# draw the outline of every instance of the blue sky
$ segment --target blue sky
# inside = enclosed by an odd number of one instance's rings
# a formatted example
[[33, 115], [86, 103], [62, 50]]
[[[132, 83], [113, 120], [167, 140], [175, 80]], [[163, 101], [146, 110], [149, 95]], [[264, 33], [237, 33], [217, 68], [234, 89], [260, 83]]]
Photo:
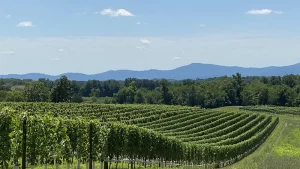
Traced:
[[300, 62], [300, 32], [298, 19], [300, 15], [300, 2], [295, 0], [254, 0], [248, 1], [228, 0], [224, 1], [216, 0], [205, 1], [201, 0], [178, 1], [164, 0], [111, 0], [107, 1], [75, 0], [71, 1], [61, 0], [53, 0], [49, 1], [41, 0], [1, 0], [0, 7], [0, 74], [37, 72], [50, 74], [54, 75], [67, 72], [77, 72], [90, 74], [119, 69], [143, 70], [152, 69], [171, 69], [191, 63], [206, 63], [252, 67], [261, 67], [275, 65], [288, 65]]

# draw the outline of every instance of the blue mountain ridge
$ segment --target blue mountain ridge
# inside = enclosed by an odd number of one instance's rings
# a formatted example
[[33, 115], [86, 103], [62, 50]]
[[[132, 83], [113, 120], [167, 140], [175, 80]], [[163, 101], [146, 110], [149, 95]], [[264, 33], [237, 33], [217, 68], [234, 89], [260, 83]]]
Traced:
[[274, 66], [259, 68], [249, 67], [227, 66], [216, 65], [212, 64], [193, 63], [188, 65], [183, 66], [170, 70], [157, 70], [155, 69], [138, 71], [130, 70], [112, 70], [101, 73], [95, 74], [88, 74], [90, 75], [79, 73], [66, 73], [54, 76], [45, 74], [38, 73], [16, 74], [0, 75], [0, 78], [4, 78], [27, 79], [37, 80], [40, 78], [45, 78], [50, 80], [54, 80], [58, 79], [63, 75], [67, 76], [71, 80], [83, 81], [92, 80], [107, 80], [111, 79], [118, 80], [123, 80], [127, 78], [150, 79], [171, 79], [175, 80], [192, 79], [203, 79], [215, 77], [226, 76], [230, 76], [237, 73], [241, 73], [243, 77], [244, 76], [283, 76], [289, 74], [300, 74], [300, 63], [292, 65], [286, 66]]

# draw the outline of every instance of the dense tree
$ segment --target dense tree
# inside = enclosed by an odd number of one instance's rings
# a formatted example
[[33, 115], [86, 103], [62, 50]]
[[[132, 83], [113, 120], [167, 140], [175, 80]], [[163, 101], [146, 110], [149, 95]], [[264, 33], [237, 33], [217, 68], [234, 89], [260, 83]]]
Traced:
[[84, 102], [83, 101], [83, 100], [82, 96], [74, 94], [72, 97], [71, 102], [78, 103]]
[[80, 91], [81, 87], [79, 83], [73, 80], [71, 83], [71, 87], [73, 92], [73, 94], [78, 95], [80, 94]]
[[5, 102], [6, 101], [7, 95], [8, 92], [3, 90], [0, 90], [0, 100], [1, 102]]
[[47, 88], [51, 88], [49, 89], [53, 88], [54, 84], [54, 82], [48, 79], [43, 78], [39, 78], [41, 79], [38, 79], [38, 81], [43, 83], [45, 87], [46, 86]]
[[269, 80], [269, 84], [274, 85], [281, 85], [281, 77], [279, 76], [271, 76], [271, 78]]
[[263, 84], [268, 84], [269, 83], [269, 79], [267, 77], [263, 76], [260, 80], [260, 82], [265, 83]]
[[242, 103], [242, 98], [241, 94], [244, 86], [244, 82], [243, 81], [240, 73], [235, 74], [237, 75], [233, 75], [234, 82], [233, 80], [235, 91], [236, 89], [236, 99], [237, 99], [235, 104], [237, 105], [241, 105]]
[[161, 99], [161, 95], [159, 90], [157, 89], [152, 91], [146, 90], [144, 91], [145, 95], [146, 102], [149, 104], [158, 104]]
[[114, 97], [117, 103], [123, 104], [127, 103], [130, 104], [134, 103], [135, 92], [132, 87], [123, 87]]
[[197, 92], [195, 86], [196, 85], [192, 85], [190, 88], [189, 92], [188, 93], [188, 104], [189, 106], [193, 106], [197, 105]]
[[50, 97], [50, 92], [49, 88], [47, 88], [43, 82], [36, 81], [34, 82], [27, 82], [25, 85], [24, 92], [26, 99], [26, 101], [31, 102], [45, 102], [49, 101]]
[[170, 105], [172, 102], [172, 96], [170, 92], [169, 93], [168, 82], [167, 80], [163, 80], [162, 82], [161, 80], [161, 85], [162, 99], [162, 103], [168, 105]]
[[144, 95], [142, 91], [140, 90], [139, 89], [136, 93], [134, 98], [134, 102], [140, 104], [145, 103], [145, 99], [146, 100]]
[[296, 85], [296, 76], [294, 75], [287, 75], [282, 78], [282, 83], [290, 87], [290, 88], [294, 88]]
[[8, 102], [24, 102], [26, 101], [25, 96], [23, 91], [19, 89], [15, 89], [17, 90], [8, 91], [6, 97], [5, 101]]
[[52, 102], [70, 102], [72, 97], [72, 92], [71, 83], [66, 76], [62, 76], [59, 80], [57, 80], [51, 94], [51, 98]]
[[[83, 101], [103, 101], [107, 103], [131, 104], [132, 103], [165, 104], [183, 105], [190, 106], [200, 106], [206, 108], [211, 108], [223, 106], [250, 105], [271, 105], [294, 106], [300, 106], [300, 75], [271, 76], [269, 77], [249, 76], [243, 77], [238, 73], [231, 76], [227, 76], [204, 79], [167, 80], [165, 79], [155, 80], [128, 78], [123, 81], [111, 80], [101, 81], [97, 80], [81, 81], [69, 81], [66, 77], [62, 77], [58, 80], [54, 81], [47, 79], [39, 79], [38, 81], [13, 79], [0, 79], [0, 101], [47, 101], [47, 90], [51, 92], [49, 101], [57, 102], [82, 102], [84, 97], [92, 97], [92, 99], [88, 98]], [[101, 96], [103, 99], [96, 98]]]
[[258, 81], [246, 86], [245, 87], [242, 92], [242, 95], [243, 105], [264, 105], [268, 103], [268, 87], [263, 83]]
[[93, 88], [91, 91], [90, 97], [91, 97], [93, 102], [96, 102], [98, 97], [99, 97], [100, 93], [100, 89], [98, 88]]

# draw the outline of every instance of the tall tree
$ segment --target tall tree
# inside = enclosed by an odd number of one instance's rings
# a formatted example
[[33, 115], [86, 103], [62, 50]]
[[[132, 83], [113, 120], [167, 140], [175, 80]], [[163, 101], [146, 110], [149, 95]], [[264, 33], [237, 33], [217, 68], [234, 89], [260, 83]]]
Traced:
[[49, 101], [50, 97], [50, 92], [49, 88], [47, 88], [43, 82], [35, 81], [31, 82], [28, 82], [25, 84], [24, 93], [27, 101], [30, 102], [45, 102]]
[[99, 88], [95, 89], [97, 88], [93, 88], [91, 91], [90, 97], [92, 97], [92, 101], [95, 102], [96, 102], [98, 97], [99, 97], [100, 93], [100, 89]]
[[11, 102], [22, 102], [26, 101], [25, 96], [23, 90], [19, 89], [15, 89], [17, 90], [8, 91], [7, 93], [6, 100], [4, 101]]
[[162, 93], [163, 103], [164, 104], [170, 105], [172, 102], [172, 96], [170, 92], [169, 93], [169, 89], [167, 85], [168, 85], [168, 81], [166, 80], [162, 80], [161, 83], [161, 89]]
[[294, 75], [286, 75], [284, 76], [283, 76], [282, 80], [283, 84], [284, 84], [290, 87], [290, 88], [294, 88], [296, 85], [296, 76]]
[[241, 95], [244, 85], [244, 83], [240, 73], [235, 74], [237, 75], [233, 75], [234, 82], [234, 86], [236, 90], [237, 105], [241, 105], [242, 103], [242, 95]]
[[193, 106], [197, 105], [197, 100], [196, 96], [197, 96], [195, 85], [192, 85], [190, 88], [190, 90], [188, 94], [188, 104], [189, 106]]
[[136, 93], [134, 98], [134, 102], [139, 104], [144, 103], [145, 103], [145, 99], [146, 100], [144, 95], [141, 90], [138, 90]]
[[59, 80], [57, 80], [55, 85], [53, 89], [51, 94], [51, 98], [52, 102], [70, 102], [73, 94], [71, 86], [71, 82], [66, 76], [62, 76]]
[[99, 97], [100, 93], [100, 89], [96, 88], [98, 89], [94, 88], [91, 90], [90, 97]]

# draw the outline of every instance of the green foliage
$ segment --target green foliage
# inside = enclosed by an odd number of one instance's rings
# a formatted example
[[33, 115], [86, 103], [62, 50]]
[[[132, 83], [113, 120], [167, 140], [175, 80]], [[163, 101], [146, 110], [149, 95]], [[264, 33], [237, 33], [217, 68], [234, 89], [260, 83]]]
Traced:
[[172, 95], [169, 91], [168, 85], [168, 81], [166, 80], [162, 80], [161, 83], [161, 91], [162, 99], [162, 103], [168, 105], [172, 104]]
[[255, 82], [245, 87], [241, 94], [242, 99], [243, 101], [243, 105], [264, 105], [268, 103], [269, 95], [268, 96], [269, 92], [267, 85], [263, 84], [265, 83], [257, 82]]
[[127, 103], [131, 104], [134, 103], [135, 91], [133, 86], [128, 86], [130, 87], [125, 87], [120, 90], [114, 97], [118, 103], [123, 104], [129, 104]]
[[99, 97], [100, 93], [100, 89], [96, 89], [94, 87], [91, 91], [90, 97]]
[[7, 109], [3, 109], [0, 113], [1, 122], [0, 123], [0, 146], [0, 162], [1, 164], [6, 163], [11, 159], [11, 153], [12, 149], [11, 145], [13, 141], [11, 139], [11, 133], [13, 132], [13, 128], [12, 127], [14, 124], [14, 118], [13, 113], [15, 113], [11, 110], [6, 108]]
[[10, 102], [24, 102], [26, 100], [23, 90], [16, 90], [18, 89], [10, 91], [7, 92], [5, 101]]
[[43, 84], [45, 83], [39, 82], [27, 82], [25, 85], [24, 91], [27, 103], [28, 102], [45, 102], [49, 101], [50, 97], [50, 90]]
[[143, 93], [139, 90], [136, 92], [134, 99], [134, 102], [139, 104], [144, 103], [146, 103], [146, 99]]
[[0, 101], [2, 102], [6, 101], [7, 93], [9, 92], [2, 90], [0, 90]]
[[75, 103], [79, 103], [83, 102], [83, 100], [82, 96], [78, 95], [73, 95], [72, 98], [71, 102]]
[[[92, 152], [94, 160], [103, 161], [107, 159], [133, 159], [152, 160], [182, 162], [186, 162], [196, 164], [201, 164], [216, 163], [222, 166], [224, 161], [231, 160], [235, 161], [255, 150], [268, 136], [272, 131], [278, 122], [278, 118], [272, 118], [271, 116], [232, 112], [228, 113], [214, 110], [205, 110], [193, 107], [154, 105], [117, 105], [50, 103], [2, 103], [0, 107], [10, 106], [17, 110], [7, 109], [1, 110], [0, 117], [4, 120], [0, 121], [1, 145], [6, 145], [1, 149], [0, 160], [7, 162], [12, 159], [16, 165], [20, 157], [22, 148], [20, 142], [22, 122], [26, 119], [27, 123], [27, 162], [30, 164], [35, 164], [39, 161], [46, 164], [61, 163], [65, 162], [72, 163], [74, 158], [83, 163], [87, 162], [89, 155], [89, 133], [92, 133], [91, 138], [93, 144], [93, 148]], [[20, 113], [27, 110], [29, 113]], [[54, 114], [48, 112], [55, 112]]]
[[300, 115], [300, 108], [298, 107], [291, 107], [275, 106], [244, 106], [246, 107], [242, 107], [239, 109], [244, 110], [256, 112], [265, 112], [275, 114], [285, 114], [296, 115]]
[[[160, 80], [150, 80], [144, 79], [128, 78], [123, 81], [110, 80], [104, 81], [93, 80], [83, 81], [69, 81], [64, 75], [58, 80], [54, 82], [47, 79], [40, 79], [36, 82], [31, 80], [5, 79], [0, 79], [0, 101], [47, 101], [48, 95], [46, 88], [51, 92], [50, 101], [55, 102], [81, 102], [81, 98], [76, 96], [82, 96], [86, 102], [93, 103], [104, 103], [102, 98], [113, 98], [113, 100], [107, 100], [105, 103], [132, 104], [137, 103], [160, 104], [173, 105], [196, 106], [206, 108], [215, 108], [225, 106], [233, 106], [266, 105], [289, 106], [300, 106], [300, 76], [296, 75], [292, 75], [264, 77], [242, 77], [241, 73], [237, 73], [232, 76], [228, 77], [227, 76], [215, 78], [193, 80], [189, 79], [177, 81], [173, 81], [164, 79]], [[15, 88], [26, 85], [25, 89], [11, 90]], [[21, 91], [24, 91], [23, 95]]]
[[51, 96], [52, 103], [53, 102], [70, 102], [71, 100], [72, 94], [71, 81], [68, 80], [66, 76], [62, 76], [58, 81], [57, 79], [55, 86], [52, 91]]

